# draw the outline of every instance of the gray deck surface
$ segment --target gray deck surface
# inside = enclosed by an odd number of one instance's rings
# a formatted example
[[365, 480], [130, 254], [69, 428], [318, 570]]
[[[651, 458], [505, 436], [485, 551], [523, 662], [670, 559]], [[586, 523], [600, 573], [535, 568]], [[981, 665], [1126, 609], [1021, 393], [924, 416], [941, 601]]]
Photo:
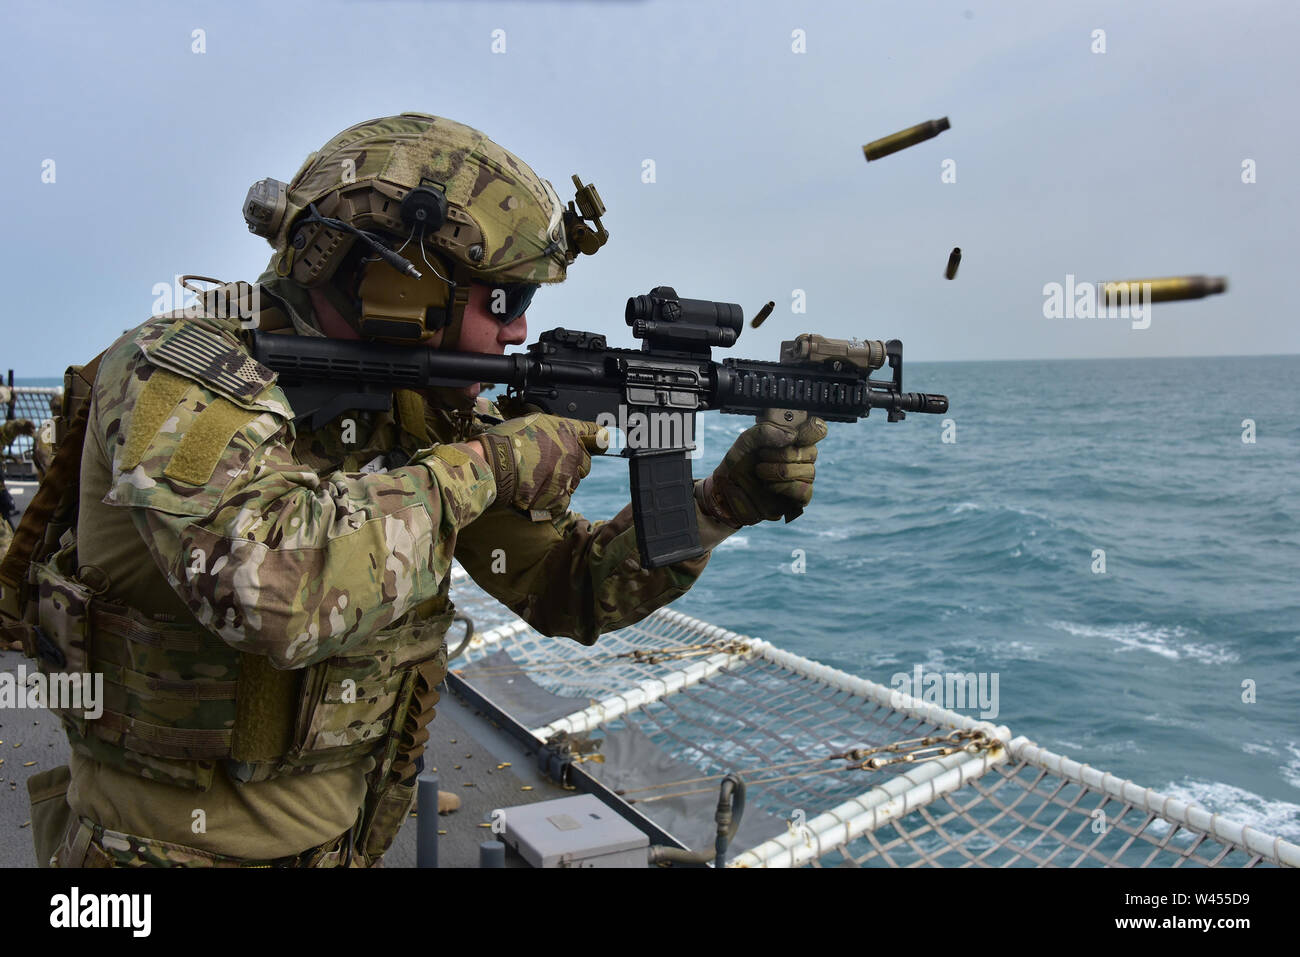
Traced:
[[[526, 754], [515, 741], [444, 688], [433, 723], [425, 759], [427, 770], [437, 769], [440, 790], [456, 793], [463, 800], [460, 810], [440, 817], [440, 829], [448, 832], [439, 838], [439, 865], [443, 867], [478, 867], [480, 843], [495, 839], [491, 830], [478, 824], [490, 823], [492, 810], [569, 796], [576, 792], [564, 790], [539, 773], [533, 754]], [[385, 867], [415, 867], [417, 829], [413, 818], [401, 831], [384, 860]], [[506, 858], [506, 866], [529, 866], [510, 849]], [[511, 765], [503, 770], [497, 766], [507, 761]]]
[[[490, 822], [493, 809], [569, 796], [572, 792], [566, 791], [544, 778], [537, 769], [533, 756], [444, 688], [425, 757], [427, 769], [437, 768], [442, 790], [454, 792], [462, 799], [461, 809], [440, 819], [439, 864], [444, 867], [478, 867], [480, 842], [494, 839], [490, 829], [477, 825]], [[47, 710], [1, 709], [0, 714], [0, 842], [0, 867], [36, 867], [30, 824], [30, 810], [25, 781], [34, 774], [68, 762], [68, 744], [58, 719]], [[412, 815], [384, 859], [384, 867], [415, 867], [417, 826]], [[22, 664], [31, 672], [35, 664], [17, 652], [0, 652], [0, 670], [15, 673]], [[507, 852], [507, 866], [527, 866], [513, 851]]]
[[[26, 786], [28, 777], [68, 762], [69, 749], [60, 721], [48, 710], [0, 709], [0, 809], [0, 867], [36, 867], [30, 825], [30, 808]], [[28, 674], [35, 670], [35, 663], [18, 652], [2, 651], [0, 655], [0, 671], [15, 673], [20, 665], [25, 665]], [[28, 762], [36, 762], [30, 767], [23, 767]]]

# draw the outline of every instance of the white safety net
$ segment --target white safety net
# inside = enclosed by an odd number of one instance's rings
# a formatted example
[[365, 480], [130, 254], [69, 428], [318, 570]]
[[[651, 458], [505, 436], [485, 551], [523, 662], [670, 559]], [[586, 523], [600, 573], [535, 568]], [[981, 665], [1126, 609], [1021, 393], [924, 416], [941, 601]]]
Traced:
[[722, 775], [737, 771], [747, 784], [746, 823], [728, 853], [728, 866], [925, 866], [1132, 867], [1300, 865], [1300, 847], [1047, 751], [1008, 730], [918, 701], [888, 688], [664, 608], [636, 625], [601, 637], [594, 648], [540, 635], [482, 591], [457, 567], [452, 598], [474, 623], [475, 635], [451, 668], [532, 731], [539, 741], [567, 740], [584, 768], [689, 846], [711, 843], [712, 815]]

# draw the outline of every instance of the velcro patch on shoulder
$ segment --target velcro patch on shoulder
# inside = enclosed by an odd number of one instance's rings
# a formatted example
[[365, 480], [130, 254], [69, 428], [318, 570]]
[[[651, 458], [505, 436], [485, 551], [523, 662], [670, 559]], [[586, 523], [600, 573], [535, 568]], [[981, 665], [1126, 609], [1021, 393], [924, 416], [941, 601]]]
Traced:
[[254, 414], [223, 398], [219, 398], [197, 415], [176, 447], [164, 471], [165, 476], [192, 486], [205, 485], [211, 478], [214, 470], [237, 432], [255, 418]]
[[157, 371], [150, 377], [137, 397], [131, 412], [130, 425], [126, 442], [118, 461], [118, 468], [124, 471], [133, 470], [141, 461], [150, 443], [187, 391], [193, 387], [189, 380], [165, 371]]
[[201, 382], [220, 394], [236, 400], [249, 401], [275, 382], [275, 374], [222, 336], [189, 323], [181, 322], [158, 339], [141, 346], [151, 363]]

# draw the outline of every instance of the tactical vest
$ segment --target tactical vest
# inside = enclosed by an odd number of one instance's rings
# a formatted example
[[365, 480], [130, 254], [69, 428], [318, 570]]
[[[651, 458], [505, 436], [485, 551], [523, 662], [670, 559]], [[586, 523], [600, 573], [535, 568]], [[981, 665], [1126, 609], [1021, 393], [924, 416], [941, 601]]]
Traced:
[[[75, 517], [70, 521], [66, 506], [77, 501], [77, 487], [67, 488], [67, 467], [57, 496], [63, 508], [49, 523], [44, 551], [36, 549], [27, 576], [25, 650], [49, 681], [69, 687], [82, 675], [103, 675], [103, 714], [90, 720], [78, 709], [56, 709], [74, 749], [92, 759], [150, 779], [202, 790], [209, 788], [219, 763], [235, 781], [248, 782], [339, 768], [374, 757], [373, 781], [410, 782], [427, 738], [436, 687], [446, 674], [445, 634], [454, 614], [446, 588], [388, 627], [334, 657], [304, 669], [277, 671], [264, 656], [239, 652], [208, 631], [191, 614], [155, 614], [112, 601], [79, 561]], [[410, 421], [425, 408], [412, 393], [398, 402], [403, 430], [424, 432], [424, 424]], [[64, 409], [73, 423], [85, 420], [90, 390], [82, 390], [82, 407]], [[68, 436], [78, 447], [58, 450], [65, 457], [82, 450], [82, 435], [73, 427]], [[153, 562], [141, 541], [138, 560]], [[55, 546], [48, 535], [63, 528]]]
[[97, 598], [70, 567], [77, 561], [75, 536], [49, 560], [33, 565], [37, 664], [48, 679], [70, 685], [79, 674], [104, 675], [103, 713], [89, 720], [82, 710], [56, 709], [74, 749], [95, 760], [147, 778], [207, 790], [219, 761], [234, 780], [247, 782], [347, 766], [373, 754], [381, 778], [391, 770], [402, 776], [418, 753], [397, 759], [428, 739], [421, 718], [447, 668], [444, 635], [454, 615], [445, 599], [433, 599], [398, 623], [349, 648], [347, 653], [297, 671], [275, 671], [265, 657], [238, 652], [192, 620], [161, 621], [143, 612]]

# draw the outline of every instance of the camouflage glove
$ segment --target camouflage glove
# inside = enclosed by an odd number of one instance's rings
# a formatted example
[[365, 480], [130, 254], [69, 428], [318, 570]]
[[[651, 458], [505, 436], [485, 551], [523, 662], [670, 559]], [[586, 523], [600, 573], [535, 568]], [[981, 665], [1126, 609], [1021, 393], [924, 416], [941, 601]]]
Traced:
[[701, 483], [699, 503], [705, 514], [716, 521], [733, 528], [757, 524], [762, 521], [780, 519], [790, 511], [807, 505], [811, 499], [817, 453], [816, 444], [827, 435], [826, 422], [811, 416], [794, 433], [766, 421], [753, 426], [740, 436], [712, 475]]
[[497, 505], [509, 504], [524, 511], [554, 513], [565, 511], [572, 493], [591, 468], [591, 454], [608, 446], [607, 431], [593, 423], [537, 413], [533, 413], [501, 423], [476, 437], [482, 441], [497, 484]]

